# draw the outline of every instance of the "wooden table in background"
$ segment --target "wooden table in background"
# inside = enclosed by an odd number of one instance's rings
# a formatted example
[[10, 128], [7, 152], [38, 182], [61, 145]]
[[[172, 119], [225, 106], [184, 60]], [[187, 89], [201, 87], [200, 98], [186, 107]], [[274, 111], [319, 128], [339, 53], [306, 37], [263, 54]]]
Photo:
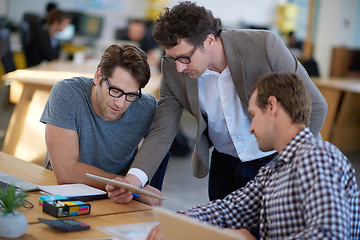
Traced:
[[[12, 114], [3, 145], [2, 151], [9, 154], [18, 157], [22, 157], [15, 154], [17, 146], [21, 136], [24, 132], [24, 128], [25, 120], [29, 112], [29, 108], [34, 96], [35, 92], [41, 90], [49, 93], [53, 85], [60, 80], [77, 76], [92, 77], [97, 67], [92, 64], [76, 65], [71, 62], [61, 62], [55, 61], [41, 64], [37, 66], [27, 69], [20, 69], [2, 76], [4, 80], [9, 80], [18, 82], [23, 88], [19, 102], [16, 105]], [[43, 100], [41, 108], [44, 108], [48, 94]], [[34, 141], [38, 141], [40, 140], [35, 138]], [[38, 119], [40, 120], [40, 115]]]
[[323, 126], [321, 132], [323, 139], [330, 142], [343, 151], [347, 151], [360, 150], [360, 79], [351, 79], [331, 78], [327, 79], [319, 78], [313, 78], [314, 82], [322, 93], [328, 104], [328, 112]]
[[[143, 222], [156, 221], [151, 207], [136, 201], [132, 201], [127, 204], [118, 204], [109, 199], [90, 201], [91, 207], [91, 213], [87, 215], [75, 216], [70, 217], [73, 219], [77, 219], [90, 225], [92, 229], [83, 231], [67, 233], [50, 227], [38, 221], [38, 217], [49, 219], [56, 219], [56, 218], [42, 212], [42, 207], [38, 205], [38, 200], [41, 195], [39, 191], [29, 192], [27, 200], [32, 203], [35, 207], [28, 209], [20, 207], [18, 211], [22, 212], [28, 219], [29, 225], [25, 235], [19, 239], [76, 239], [108, 237], [108, 235], [96, 229], [96, 227]], [[0, 167], [1, 171], [25, 180], [30, 181], [38, 185], [56, 185], [56, 180], [53, 172], [40, 166], [19, 159], [4, 153], [0, 151]]]
[[[98, 64], [99, 60], [88, 60], [83, 64], [79, 65], [73, 62], [66, 62], [56, 61], [43, 63], [31, 68], [14, 71], [3, 76], [3, 80], [9, 80], [20, 83], [23, 87], [21, 97], [14, 109], [6, 134], [3, 144], [2, 151], [14, 156], [30, 162], [43, 162], [45, 158], [46, 148], [44, 138], [44, 131], [45, 125], [39, 122], [42, 111], [46, 103], [50, 90], [55, 83], [64, 79], [80, 76], [93, 78]], [[160, 74], [155, 74], [144, 89], [142, 93], [149, 93], [158, 99], [158, 95], [160, 84]], [[41, 92], [46, 95], [36, 101], [32, 98], [37, 91]], [[30, 104], [36, 105], [38, 111], [29, 111]], [[25, 119], [32, 117], [29, 123], [25, 123]], [[19, 141], [25, 142], [19, 147]], [[41, 128], [37, 132], [35, 127]], [[34, 144], [33, 147], [28, 145]], [[21, 140], [22, 136], [25, 140]], [[32, 153], [32, 151], [37, 153]]]

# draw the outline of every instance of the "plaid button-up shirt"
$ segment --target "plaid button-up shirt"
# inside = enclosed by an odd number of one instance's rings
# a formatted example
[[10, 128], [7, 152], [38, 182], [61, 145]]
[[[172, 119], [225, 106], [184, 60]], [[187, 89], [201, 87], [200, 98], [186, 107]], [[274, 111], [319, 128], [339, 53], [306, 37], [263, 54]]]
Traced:
[[347, 158], [335, 147], [329, 143], [314, 138], [309, 129], [307, 127], [294, 137], [281, 153], [271, 162], [260, 170], [254, 181], [249, 182], [245, 187], [235, 191], [222, 200], [216, 200], [204, 205], [195, 207], [183, 213], [203, 221], [226, 228], [245, 228], [250, 229], [260, 224], [260, 231], [261, 239], [360, 239], [360, 209], [359, 190], [356, 183], [355, 172]]

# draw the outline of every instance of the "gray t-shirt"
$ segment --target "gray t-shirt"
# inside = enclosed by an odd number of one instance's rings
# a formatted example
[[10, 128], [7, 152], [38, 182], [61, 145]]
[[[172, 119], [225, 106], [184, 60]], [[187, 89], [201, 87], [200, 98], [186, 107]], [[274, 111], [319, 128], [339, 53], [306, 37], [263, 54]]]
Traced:
[[[157, 103], [156, 99], [151, 95], [145, 94], [137, 101], [131, 104], [121, 119], [114, 121], [105, 121], [95, 113], [90, 101], [90, 94], [93, 83], [93, 79], [81, 77], [75, 77], [75, 78], [63, 80], [55, 84], [52, 89], [40, 121], [46, 123], [59, 127], [76, 131], [79, 139], [79, 161], [85, 163], [95, 166], [107, 172], [117, 174], [125, 174], [127, 171], [137, 151], [138, 145], [142, 138], [146, 136], [150, 129], [153, 119]], [[50, 167], [49, 160], [47, 157], [45, 165]]]

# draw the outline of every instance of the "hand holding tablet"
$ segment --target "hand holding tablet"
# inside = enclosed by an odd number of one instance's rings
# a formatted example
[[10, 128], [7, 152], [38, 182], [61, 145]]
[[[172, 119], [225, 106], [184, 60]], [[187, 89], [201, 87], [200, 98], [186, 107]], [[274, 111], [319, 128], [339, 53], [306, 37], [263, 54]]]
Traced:
[[166, 200], [167, 199], [163, 197], [153, 193], [137, 187], [133, 185], [126, 183], [110, 179], [87, 173], [86, 174], [87, 176], [91, 178], [99, 181], [113, 186], [119, 188], [125, 189], [129, 191], [140, 195], [144, 195], [158, 199], [162, 200]]

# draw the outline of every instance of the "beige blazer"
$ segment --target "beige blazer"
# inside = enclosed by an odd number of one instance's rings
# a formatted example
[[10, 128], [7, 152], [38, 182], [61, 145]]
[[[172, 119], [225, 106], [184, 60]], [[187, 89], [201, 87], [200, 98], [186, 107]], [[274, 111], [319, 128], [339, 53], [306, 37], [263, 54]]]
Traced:
[[[193, 175], [200, 178], [207, 175], [209, 168], [209, 148], [213, 145], [208, 137], [206, 117], [201, 114], [199, 103], [198, 88], [198, 83], [197, 79], [192, 79], [186, 74], [176, 72], [176, 65], [163, 60], [162, 65], [162, 75], [160, 91], [159, 104], [155, 114], [153, 126], [150, 133], [146, 138], [135, 159], [131, 167], [141, 168], [151, 179], [161, 161], [169, 150], [178, 129], [183, 110], [184, 108], [191, 113], [195, 118], [197, 122], [197, 132], [193, 154], [191, 159]], [[288, 50], [279, 37], [269, 31], [249, 30], [223, 30], [221, 37], [224, 46], [230, 72], [244, 111], [247, 112], [252, 86], [261, 75], [275, 71], [283, 72], [296, 71], [302, 78], [308, 90], [312, 100], [312, 112], [310, 122], [310, 128], [314, 135], [318, 135], [326, 116], [327, 110], [327, 104], [325, 100], [318, 89], [309, 77], [305, 69]]]

